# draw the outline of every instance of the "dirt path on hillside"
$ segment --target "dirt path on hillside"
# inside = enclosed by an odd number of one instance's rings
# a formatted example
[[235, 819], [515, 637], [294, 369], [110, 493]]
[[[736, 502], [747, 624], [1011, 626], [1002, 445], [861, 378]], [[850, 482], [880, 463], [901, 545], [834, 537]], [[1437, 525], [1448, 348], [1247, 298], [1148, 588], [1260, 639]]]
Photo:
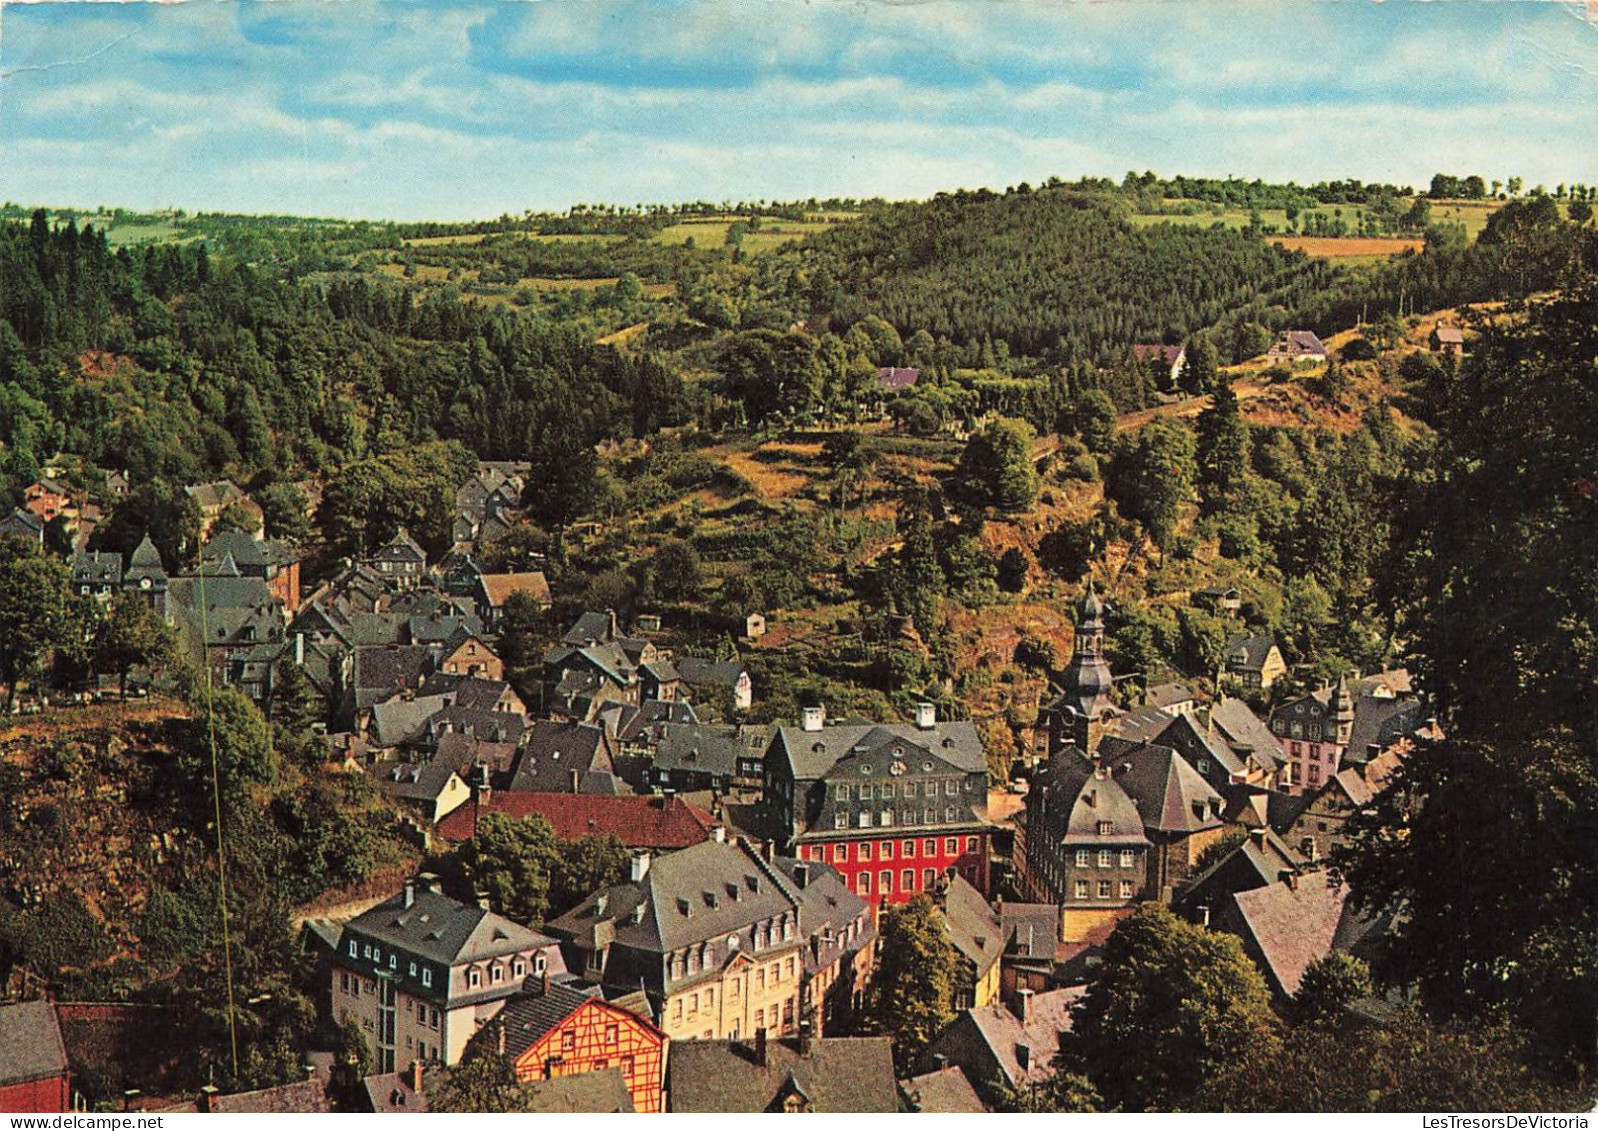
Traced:
[[[1136, 431], [1154, 419], [1195, 417], [1211, 404], [1211, 396], [1207, 394], [1122, 415], [1117, 418], [1114, 424], [1114, 432]], [[1258, 397], [1266, 391], [1266, 386], [1256, 382], [1239, 380], [1234, 382], [1232, 387], [1240, 402]]]

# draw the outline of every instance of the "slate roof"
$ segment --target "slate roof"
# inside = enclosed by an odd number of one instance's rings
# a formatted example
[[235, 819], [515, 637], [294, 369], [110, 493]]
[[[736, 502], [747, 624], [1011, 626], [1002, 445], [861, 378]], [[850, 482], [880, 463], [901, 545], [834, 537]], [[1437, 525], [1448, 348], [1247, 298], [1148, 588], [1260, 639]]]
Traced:
[[0, 521], [0, 537], [22, 537], [42, 540], [45, 523], [30, 512], [17, 508], [10, 515]]
[[458, 776], [454, 767], [442, 762], [402, 762], [384, 765], [376, 775], [376, 783], [380, 791], [396, 799], [435, 802]]
[[1260, 961], [1274, 990], [1287, 997], [1297, 992], [1306, 967], [1331, 952], [1349, 890], [1345, 886], [1333, 883], [1326, 872], [1313, 872], [1297, 878], [1292, 884], [1279, 882], [1232, 894], [1212, 924], [1242, 936], [1246, 949]]
[[[543, 816], [563, 840], [575, 840], [588, 835], [602, 836], [615, 835], [627, 848], [666, 851], [684, 848], [705, 841], [716, 823], [712, 814], [677, 797], [584, 795], [567, 793], [492, 791], [482, 805], [484, 815], [499, 813], [510, 817]], [[438, 834], [445, 839], [458, 842], [471, 838], [476, 828], [475, 806], [469, 804], [455, 811], [438, 826]]]
[[1192, 880], [1175, 901], [1184, 908], [1196, 908], [1207, 903], [1215, 909], [1228, 895], [1278, 882], [1282, 870], [1299, 870], [1301, 858], [1273, 829], [1251, 829], [1249, 836]]
[[733, 688], [741, 677], [747, 674], [747, 667], [741, 661], [714, 661], [696, 657], [686, 656], [674, 660], [676, 670], [682, 681], [692, 687], [712, 685]]
[[487, 679], [457, 673], [431, 672], [425, 678], [420, 689], [421, 693], [430, 695], [437, 694], [451, 696], [451, 705], [478, 710], [493, 710], [510, 688], [508, 681]]
[[412, 1088], [410, 1075], [407, 1071], [369, 1076], [361, 1080], [371, 1111], [380, 1114], [415, 1113], [427, 1113], [429, 1109], [425, 1076], [423, 1090], [419, 1092]]
[[233, 503], [243, 501], [246, 496], [238, 486], [230, 481], [224, 480], [200, 484], [185, 486], [184, 491], [204, 510], [221, 510]]
[[616, 627], [614, 613], [608, 612], [584, 611], [562, 637], [562, 643], [576, 647], [580, 647], [594, 643], [608, 642], [617, 638], [619, 634]]
[[615, 792], [614, 790], [572, 789], [571, 776], [574, 771], [580, 776], [580, 785], [589, 774], [613, 775], [614, 764], [608, 738], [603, 729], [590, 724], [537, 720], [527, 733], [508, 788], [523, 792]]
[[925, 1074], [900, 1081], [899, 1089], [910, 1112], [952, 1114], [983, 1113], [987, 1110], [958, 1065], [951, 1065]]
[[494, 1020], [505, 1032], [504, 1054], [515, 1060], [551, 1031], [558, 1027], [586, 1003], [600, 995], [598, 987], [581, 989], [571, 984], [553, 983], [540, 992], [519, 995], [509, 1000]]
[[629, 742], [645, 738], [652, 731], [651, 737], [657, 737], [663, 724], [697, 724], [699, 719], [691, 703], [685, 700], [664, 701], [651, 699], [636, 707], [626, 703], [608, 704], [602, 714], [616, 711], [613, 732], [620, 741]]
[[[949, 1029], [964, 1028], [985, 1046], [1009, 1087], [1040, 1081], [1054, 1074], [1053, 1059], [1059, 1048], [1061, 1035], [1072, 1029], [1072, 1008], [1086, 992], [1085, 985], [1035, 993], [1031, 999], [1028, 1022], [1024, 1024], [1011, 1007], [997, 1002], [967, 1009], [959, 1013]], [[1028, 1048], [1028, 1064], [1024, 1069], [1020, 1062], [1019, 1047]], [[929, 1052], [938, 1052], [942, 1036], [931, 1045]]]
[[532, 1113], [578, 1113], [595, 1114], [632, 1113], [636, 1110], [626, 1083], [618, 1066], [605, 1069], [524, 1084], [532, 1097], [527, 1110]]
[[783, 1099], [796, 1091], [803, 1095], [812, 1111], [820, 1113], [896, 1113], [897, 1095], [890, 1042], [886, 1037], [815, 1038], [808, 1056], [799, 1055], [797, 1040], [769, 1040], [764, 1067], [756, 1063], [753, 1042], [693, 1040], [673, 1043], [670, 1064], [670, 1099], [672, 1112], [751, 1112], [780, 1111]]
[[380, 699], [401, 689], [419, 689], [425, 676], [430, 674], [434, 660], [432, 651], [423, 646], [386, 645], [382, 646], [357, 648], [353, 659], [351, 685], [359, 691], [378, 693]]
[[1147, 692], [1148, 705], [1162, 709], [1166, 709], [1193, 701], [1195, 696], [1191, 688], [1181, 682], [1169, 682], [1151, 686]]
[[1005, 901], [999, 909], [1002, 929], [1004, 933], [1006, 952], [1020, 957], [1052, 960], [1056, 952], [1060, 921], [1060, 909], [1053, 904], [1013, 903]]
[[1276, 646], [1274, 639], [1268, 636], [1239, 636], [1228, 642], [1224, 651], [1224, 661], [1228, 670], [1258, 672], [1262, 669], [1272, 647]]
[[772, 744], [772, 755], [787, 760], [794, 778], [803, 780], [823, 777], [837, 761], [858, 749], [873, 750], [897, 742], [927, 750], [965, 772], [985, 771], [986, 763], [981, 740], [973, 724], [965, 721], [940, 721], [926, 731], [910, 724], [849, 723], [825, 726], [819, 731], [806, 731], [801, 727], [783, 725], [778, 728]]
[[1245, 748], [1270, 770], [1280, 766], [1284, 759], [1284, 753], [1279, 741], [1266, 724], [1240, 699], [1223, 696], [1208, 709], [1210, 723], [1217, 728], [1232, 746]]
[[384, 747], [396, 746], [426, 732], [428, 721], [446, 707], [448, 696], [440, 694], [410, 698], [398, 697], [372, 706], [372, 741], [375, 746]]
[[1116, 738], [1105, 738], [1100, 745], [1100, 755], [1117, 782], [1137, 806], [1146, 830], [1186, 836], [1222, 824], [1223, 799], [1181, 755], [1169, 747], [1156, 744], [1132, 744]]
[[1354, 718], [1344, 756], [1345, 762], [1362, 763], [1401, 738], [1410, 736], [1423, 725], [1426, 719], [1425, 709], [1417, 698], [1390, 699], [1362, 696], [1356, 701]]
[[68, 1062], [55, 1009], [49, 1001], [37, 1000], [13, 1004], [0, 1004], [0, 1085], [26, 1082], [60, 1075], [68, 1070]]
[[412, 905], [406, 908], [403, 890], [349, 922], [346, 928], [405, 952], [446, 966], [553, 945], [553, 939], [477, 906], [465, 904], [417, 884]]
[[550, 588], [545, 574], [541, 571], [494, 574], [482, 574], [479, 579], [490, 606], [494, 608], [502, 608], [513, 593], [526, 593], [542, 606], [548, 606], [551, 602]]
[[1000, 920], [981, 893], [961, 877], [955, 874], [941, 895], [939, 903], [946, 934], [959, 953], [974, 964], [979, 978], [1000, 958], [1004, 949], [1004, 931]]
[[201, 562], [219, 561], [229, 556], [241, 571], [264, 571], [271, 567], [282, 566], [292, 562], [295, 558], [285, 545], [279, 542], [260, 540], [240, 531], [229, 530], [215, 533], [201, 550]]
[[443, 644], [449, 641], [461, 629], [471, 635], [480, 635], [484, 630], [481, 620], [475, 616], [455, 615], [445, 616], [435, 614], [424, 616], [412, 616], [405, 621], [405, 634], [411, 644]]
[[425, 564], [426, 554], [402, 526], [391, 540], [372, 554], [370, 560]]
[[125, 581], [134, 582], [143, 577], [148, 576], [154, 578], [158, 577], [164, 580], [166, 576], [160, 555], [147, 532], [130, 556], [125, 576]]
[[[551, 929], [584, 939], [598, 922], [613, 922], [615, 943], [651, 953], [663, 953], [728, 934], [797, 909], [799, 896], [786, 876], [782, 875], [741, 845], [711, 840], [653, 859], [643, 880], [624, 883], [590, 896], [571, 911], [548, 924]], [[634, 909], [642, 906], [644, 912], [634, 921]]]
[[[788, 880], [798, 895], [801, 909], [801, 922], [806, 939], [803, 955], [806, 971], [811, 974], [831, 966], [845, 952], [859, 949], [877, 935], [876, 927], [866, 901], [852, 890], [841, 874], [834, 868], [824, 863], [780, 857], [771, 862]], [[849, 925], [857, 920], [862, 922], [863, 930], [852, 940], [848, 934]]]
[[116, 586], [121, 585], [123, 564], [120, 554], [110, 551], [89, 551], [75, 554], [71, 558], [72, 583], [77, 586], [82, 584]]
[[488, 765], [491, 775], [508, 774], [513, 766], [517, 751], [516, 743], [491, 741], [475, 735], [467, 735], [458, 731], [438, 736], [435, 758], [452, 766], [469, 782], [474, 767], [480, 763]]
[[[1098, 777], [1091, 762], [1073, 747], [1067, 747], [1050, 759], [1036, 774], [1028, 795], [1028, 820], [1035, 811], [1043, 814], [1037, 830], [1065, 841], [1088, 839], [1101, 846], [1148, 844], [1141, 813], [1124, 789], [1110, 776]], [[1106, 821], [1111, 823], [1111, 833], [1098, 834], [1098, 824]], [[1067, 818], [1062, 821], [1059, 816], [1064, 806], [1069, 806]]]
[[[1235, 749], [1220, 729], [1192, 715], [1180, 713], [1153, 740], [1175, 750], [1196, 767], [1198, 762], [1206, 758], [1213, 760], [1230, 776], [1243, 774], [1246, 770], [1245, 761], [1246, 755]], [[1266, 763], [1268, 768], [1275, 763]]]
[[731, 777], [735, 775], [739, 756], [748, 753], [738, 727], [712, 724], [662, 724], [659, 729], [659, 736], [653, 760], [656, 769], [703, 773], [715, 776]]

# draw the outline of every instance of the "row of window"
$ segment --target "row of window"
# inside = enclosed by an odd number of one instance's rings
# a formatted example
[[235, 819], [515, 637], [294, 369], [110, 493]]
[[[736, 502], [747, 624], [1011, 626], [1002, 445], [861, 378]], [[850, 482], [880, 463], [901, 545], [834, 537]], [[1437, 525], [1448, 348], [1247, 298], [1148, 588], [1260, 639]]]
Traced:
[[[891, 800], [895, 798], [898, 786], [891, 782], [878, 785], [862, 784], [852, 787], [848, 784], [835, 785], [835, 799], [844, 802], [850, 801], [852, 788], [856, 798], [861, 801], [869, 801], [874, 799]], [[903, 783], [902, 796], [906, 798], [921, 796], [932, 798], [938, 796], [940, 785], [939, 781], [920, 783], [912, 781]], [[949, 797], [957, 797], [960, 791], [960, 782], [956, 779], [942, 780], [942, 793]]]
[[[489, 981], [491, 985], [502, 984], [505, 978], [506, 966], [504, 962], [495, 962], [489, 968]], [[524, 958], [518, 956], [511, 965], [512, 976], [518, 980], [527, 977], [527, 964]], [[475, 989], [482, 987], [482, 969], [474, 967], [467, 971], [468, 988]], [[535, 973], [542, 973], [546, 966], [546, 960], [541, 954], [534, 958], [533, 968]]]
[[[877, 874], [878, 894], [888, 895], [894, 892], [894, 872], [886, 869]], [[916, 890], [916, 870], [907, 868], [900, 873], [900, 891], [907, 892]], [[857, 892], [862, 895], [872, 895], [872, 872], [860, 872], [856, 877]], [[931, 868], [924, 868], [921, 874], [922, 890], [936, 891], [938, 870]]]
[[[875, 853], [881, 860], [892, 860], [895, 854], [895, 843], [899, 844], [902, 857], [908, 859], [916, 857], [918, 840], [906, 839], [901, 842], [887, 841], [876, 842], [866, 841], [856, 845], [858, 862], [871, 862]], [[848, 863], [851, 858], [851, 845], [847, 843], [832, 844], [832, 862]], [[952, 856], [960, 854], [960, 837], [948, 837], [943, 840], [944, 854]], [[921, 841], [923, 856], [934, 857], [938, 855], [938, 839], [929, 837]], [[826, 863], [826, 846], [819, 845], [811, 847], [809, 859]], [[965, 839], [965, 851], [970, 854], [979, 851], [980, 838], [968, 835]]]
[[[896, 822], [895, 810], [884, 808], [876, 813], [876, 824], [880, 827], [893, 826]], [[856, 828], [873, 828], [873, 815], [871, 811], [863, 809], [856, 814]], [[935, 824], [938, 819], [938, 809], [927, 807], [920, 810], [921, 824]], [[845, 811], [839, 810], [834, 813], [834, 829], [846, 829], [850, 827], [849, 814]], [[915, 809], [906, 808], [899, 814], [897, 824], [916, 824], [917, 813]], [[957, 806], [947, 806], [943, 811], [943, 823], [954, 823], [958, 818]]]
[[[1079, 900], [1090, 898], [1091, 885], [1089, 881], [1083, 880], [1077, 880], [1074, 884], [1074, 897]], [[1104, 899], [1112, 898], [1114, 886], [1110, 880], [1098, 880], [1097, 885], [1097, 898]], [[1119, 898], [1125, 900], [1133, 898], [1135, 891], [1135, 884], [1129, 880], [1121, 880], [1118, 886]]]
[[[1099, 868], [1109, 868], [1114, 866], [1115, 853], [1108, 849], [1101, 849], [1095, 852], [1085, 849], [1076, 849], [1075, 854], [1075, 866], [1081, 868], [1093, 866], [1095, 858]], [[1119, 853], [1119, 868], [1134, 868], [1137, 864], [1137, 852], [1131, 849], [1122, 849]]]
[[436, 1045], [430, 1045], [423, 1041], [417, 1041], [412, 1035], [406, 1034], [406, 1051], [414, 1053], [415, 1059], [437, 1061], [441, 1061], [440, 1048]]
[[[545, 1065], [545, 1077], [550, 1078], [570, 1074], [565, 1071], [565, 1059], [561, 1056], [547, 1058]], [[635, 1072], [636, 1062], [633, 1056], [620, 1057], [619, 1067], [625, 1079], [630, 1083]], [[594, 1060], [591, 1066], [582, 1069], [583, 1072], [592, 1071], [602, 1071], [610, 1068], [610, 1061], [607, 1057]]]

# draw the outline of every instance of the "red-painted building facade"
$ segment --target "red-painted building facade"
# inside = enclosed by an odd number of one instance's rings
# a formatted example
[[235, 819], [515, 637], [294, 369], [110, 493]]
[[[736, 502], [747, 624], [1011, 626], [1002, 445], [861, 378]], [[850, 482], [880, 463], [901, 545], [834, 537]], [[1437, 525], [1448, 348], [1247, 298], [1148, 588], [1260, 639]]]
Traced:
[[633, 1012], [564, 984], [544, 985], [542, 992], [525, 995], [509, 1002], [496, 1020], [505, 1035], [505, 1052], [512, 1060], [518, 1079], [529, 1083], [614, 1068], [620, 1069], [637, 1112], [662, 1112], [667, 1038], [661, 1030]]
[[61, 1113], [71, 1110], [70, 1071], [54, 1006], [49, 1002], [40, 1000], [0, 1006], [0, 1113]]
[[979, 735], [969, 722], [938, 722], [932, 705], [921, 704], [915, 725], [826, 724], [821, 708], [806, 708], [803, 726], [779, 728], [765, 758], [765, 804], [769, 827], [782, 849], [799, 858], [822, 861], [837, 869], [860, 896], [889, 905], [906, 902], [922, 891], [936, 891], [940, 877], [953, 870], [986, 895], [991, 828], [986, 819], [986, 763]]

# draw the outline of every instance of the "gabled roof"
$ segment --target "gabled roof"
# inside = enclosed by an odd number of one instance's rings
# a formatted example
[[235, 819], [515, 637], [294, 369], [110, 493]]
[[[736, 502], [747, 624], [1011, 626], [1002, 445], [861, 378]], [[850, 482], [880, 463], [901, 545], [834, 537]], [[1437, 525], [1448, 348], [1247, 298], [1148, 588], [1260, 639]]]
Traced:
[[1390, 699], [1363, 696], [1356, 701], [1354, 718], [1344, 756], [1346, 762], [1363, 763], [1400, 739], [1412, 735], [1423, 726], [1426, 720], [1426, 710], [1417, 698]]
[[122, 578], [123, 563], [120, 554], [112, 551], [87, 551], [73, 554], [71, 561], [72, 578], [73, 584], [89, 584], [120, 585]]
[[1277, 882], [1229, 896], [1229, 903], [1211, 923], [1243, 937], [1246, 949], [1260, 961], [1274, 990], [1287, 997], [1297, 992], [1306, 967], [1331, 952], [1349, 889], [1332, 881], [1327, 872], [1312, 872], [1287, 883]]
[[0, 1004], [0, 1085], [25, 1082], [61, 1075], [68, 1070], [68, 1062], [55, 1009], [49, 1001], [37, 1000], [13, 1004]]
[[1149, 687], [1147, 693], [1148, 705], [1164, 709], [1195, 701], [1195, 695], [1192, 689], [1180, 682], [1168, 682]]
[[562, 637], [562, 642], [573, 647], [581, 647], [591, 644], [608, 642], [618, 638], [614, 612], [585, 611]]
[[[961, 1011], [952, 1026], [968, 1027], [985, 1046], [1010, 1087], [1041, 1080], [1054, 1074], [1053, 1059], [1059, 1048], [1061, 1036], [1072, 1029], [1072, 1008], [1086, 992], [1086, 987], [1077, 986], [1037, 993], [1031, 998], [1028, 1021], [1024, 1024], [1011, 1008], [998, 1002]], [[1028, 1050], [1026, 1067], [1021, 1066], [1019, 1050], [1022, 1046]], [[934, 1041], [932, 1049], [937, 1050], [938, 1042]]]
[[807, 1056], [799, 1053], [797, 1040], [772, 1040], [767, 1043], [765, 1065], [758, 1064], [753, 1042], [716, 1040], [680, 1041], [672, 1045], [670, 1067], [672, 1112], [756, 1113], [781, 1110], [781, 1100], [792, 1093], [802, 1094], [813, 1113], [888, 1113], [897, 1111], [897, 1091], [890, 1040], [884, 1037], [814, 1038]]
[[1133, 800], [1142, 816], [1145, 829], [1169, 834], [1186, 835], [1221, 826], [1223, 799], [1182, 756], [1169, 747], [1155, 744], [1135, 745], [1107, 737], [1100, 746], [1100, 754], [1119, 784]]
[[404, 527], [400, 527], [392, 539], [372, 554], [369, 560], [417, 563], [425, 564], [426, 554]]
[[[616, 836], [627, 848], [666, 851], [681, 849], [707, 840], [716, 819], [708, 812], [677, 797], [627, 795], [617, 796], [503, 790], [491, 792], [482, 805], [483, 816], [496, 812], [509, 817], [542, 816], [563, 840], [576, 840], [586, 836]], [[439, 824], [438, 836], [459, 843], [475, 834], [476, 806], [466, 804]]]
[[1136, 361], [1145, 361], [1156, 357], [1168, 364], [1174, 364], [1185, 356], [1185, 346], [1180, 344], [1173, 345], [1163, 344], [1133, 344], [1132, 351]]
[[654, 766], [661, 770], [705, 773], [709, 775], [731, 777], [736, 773], [738, 758], [747, 752], [738, 727], [714, 724], [668, 724], [661, 724], [658, 731], [659, 737], [653, 761]]
[[954, 875], [939, 899], [939, 907], [947, 936], [958, 952], [975, 966], [979, 978], [999, 959], [1004, 950], [1004, 931], [999, 919], [982, 894], [960, 876]]
[[502, 608], [510, 596], [516, 593], [525, 593], [541, 606], [548, 606], [551, 602], [550, 588], [545, 574], [541, 571], [494, 574], [480, 574], [480, 583], [491, 608]]
[[983, 1113], [987, 1110], [959, 1066], [951, 1065], [925, 1074], [900, 1081], [899, 1088], [908, 1109], [913, 1112], [950, 1114]]
[[698, 724], [699, 719], [691, 703], [685, 700], [666, 701], [650, 699], [635, 708], [625, 702], [606, 706], [607, 712], [613, 708], [618, 712], [614, 728], [615, 735], [624, 742], [645, 736], [646, 731], [658, 736], [662, 728], [666, 724]]
[[1465, 341], [1461, 327], [1440, 325], [1435, 328], [1434, 333], [1439, 342], [1461, 344]]
[[444, 709], [448, 701], [447, 696], [441, 695], [422, 695], [411, 698], [398, 697], [372, 706], [372, 742], [379, 747], [395, 746], [426, 732], [428, 720]]
[[1220, 765], [1228, 775], [1241, 774], [1245, 771], [1244, 759], [1218, 728], [1189, 714], [1182, 714], [1173, 719], [1154, 741], [1179, 751], [1192, 765], [1207, 757]]
[[17, 507], [9, 516], [0, 521], [0, 535], [17, 535], [42, 538], [45, 523], [35, 515]]
[[1060, 908], [1054, 904], [1013, 903], [1006, 900], [999, 909], [1005, 940], [1006, 952], [1021, 957], [1051, 961], [1058, 949], [1057, 942], [1060, 924]]
[[311, 1113], [327, 1113], [332, 1111], [323, 1080], [313, 1079], [232, 1095], [218, 1095], [212, 1100], [211, 1111], [215, 1113], [296, 1114]]
[[1278, 882], [1284, 870], [1300, 871], [1301, 858], [1274, 830], [1267, 828], [1251, 829], [1248, 836], [1189, 883], [1176, 900], [1184, 907], [1195, 907], [1207, 904], [1216, 908], [1228, 895]]
[[883, 367], [878, 369], [877, 378], [879, 388], [886, 390], [897, 390], [915, 386], [920, 376], [920, 370], [915, 368], [901, 367]]
[[[1040, 830], [1065, 842], [1089, 840], [1098, 845], [1143, 845], [1148, 843], [1143, 820], [1136, 804], [1107, 771], [1099, 771], [1075, 747], [1066, 747], [1050, 759], [1035, 776], [1027, 798], [1029, 829]], [[1107, 824], [1108, 832], [1099, 833], [1101, 824]], [[1034, 813], [1038, 815], [1036, 827], [1032, 824]]]
[[504, 1030], [505, 1038], [504, 1054], [514, 1060], [538, 1043], [540, 1039], [559, 1026], [584, 1006], [599, 997], [599, 987], [580, 988], [566, 983], [553, 983], [539, 992], [522, 994], [509, 1000], [494, 1020]]
[[1276, 647], [1276, 643], [1271, 636], [1239, 636], [1228, 642], [1224, 651], [1225, 664], [1229, 670], [1250, 671], [1260, 671], [1265, 663], [1272, 648]]
[[456, 901], [439, 892], [418, 887], [409, 907], [403, 890], [349, 922], [345, 931], [354, 931], [392, 947], [445, 966], [555, 945], [551, 938], [477, 906]]
[[714, 661], [696, 657], [686, 656], [675, 659], [675, 668], [682, 681], [693, 687], [708, 685], [734, 687], [740, 679], [748, 674], [748, 669], [740, 660]]
[[375, 775], [378, 789], [389, 796], [402, 800], [435, 802], [454, 784], [463, 786], [454, 767], [442, 762], [403, 762], [387, 764]]
[[470, 635], [477, 635], [483, 632], [483, 625], [478, 617], [464, 615], [411, 616], [405, 622], [405, 635], [411, 644], [443, 644], [463, 630]]
[[533, 1113], [571, 1114], [576, 1113], [593, 1114], [633, 1113], [636, 1109], [626, 1082], [618, 1066], [523, 1084], [531, 1097], [526, 1111]]
[[396, 690], [402, 688], [419, 688], [425, 676], [431, 672], [433, 654], [428, 648], [420, 646], [395, 646], [358, 647], [354, 654], [351, 683], [352, 687], [379, 690]]
[[294, 556], [283, 543], [257, 539], [235, 529], [215, 533], [201, 550], [201, 562], [219, 561], [230, 556], [240, 570], [263, 570], [269, 567], [286, 565], [294, 560]]
[[427, 1113], [429, 1109], [427, 1095], [427, 1081], [424, 1077], [422, 1090], [418, 1091], [412, 1087], [412, 1080], [409, 1072], [397, 1072], [366, 1077], [361, 1082], [372, 1112], [380, 1114], [413, 1113]]
[[184, 486], [184, 491], [204, 510], [219, 510], [235, 502], [242, 501], [245, 497], [244, 492], [235, 484], [227, 480]]
[[510, 785], [511, 790], [526, 792], [580, 792], [571, 788], [571, 774], [579, 775], [579, 786], [588, 773], [614, 774], [614, 764], [608, 737], [602, 728], [583, 723], [537, 720], [527, 733]]
[[1223, 696], [1209, 708], [1209, 720], [1234, 748], [1245, 748], [1268, 769], [1273, 769], [1283, 762], [1283, 752], [1279, 741], [1266, 724], [1242, 700]]
[[612, 923], [617, 944], [652, 953], [665, 953], [732, 933], [798, 909], [800, 898], [788, 878], [740, 844], [711, 840], [654, 858], [642, 880], [624, 883], [594, 894], [576, 908], [548, 924], [553, 930], [579, 938], [589, 937], [598, 923]]

